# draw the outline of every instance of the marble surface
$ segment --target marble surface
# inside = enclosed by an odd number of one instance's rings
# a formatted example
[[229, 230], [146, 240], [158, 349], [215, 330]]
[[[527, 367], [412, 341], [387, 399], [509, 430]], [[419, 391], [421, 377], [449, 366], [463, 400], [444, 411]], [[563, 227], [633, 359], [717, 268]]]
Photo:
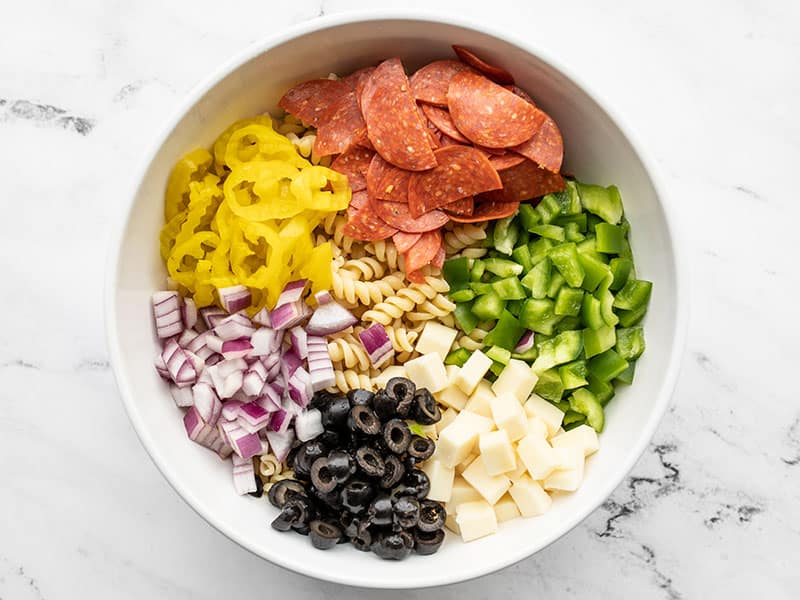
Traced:
[[[0, 201], [0, 267], [4, 274], [0, 324], [0, 599], [9, 600], [72, 598], [211, 598], [286, 593], [295, 598], [517, 598], [534, 592], [550, 598], [750, 598], [797, 598], [800, 594], [800, 401], [790, 376], [797, 369], [799, 328], [793, 309], [800, 286], [795, 238], [800, 209], [791, 184], [800, 158], [800, 67], [800, 4], [790, 0], [642, 3], [631, 0], [613, 3], [445, 0], [436, 8], [490, 21], [528, 37], [563, 60], [624, 115], [659, 162], [688, 244], [692, 312], [688, 345], [674, 401], [647, 452], [605, 505], [553, 546], [512, 568], [478, 580], [433, 591], [369, 592], [327, 584], [286, 572], [247, 553], [209, 527], [178, 498], [147, 458], [125, 416], [107, 360], [101, 306], [106, 243], [132, 183], [132, 171], [156, 129], [211, 67], [277, 27], [331, 13], [391, 3], [353, 0], [123, 2], [118, 0], [4, 2], [0, 22], [0, 163], [5, 174]], [[431, 7], [430, 1], [406, 0], [405, 6]]]

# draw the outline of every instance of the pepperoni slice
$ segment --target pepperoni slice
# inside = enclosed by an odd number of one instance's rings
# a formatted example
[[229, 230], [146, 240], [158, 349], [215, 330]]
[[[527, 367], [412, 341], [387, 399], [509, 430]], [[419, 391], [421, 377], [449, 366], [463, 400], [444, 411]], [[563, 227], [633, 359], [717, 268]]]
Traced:
[[452, 48], [461, 61], [484, 74], [499, 84], [512, 85], [515, 83], [513, 76], [506, 70], [501, 67], [488, 63], [466, 48], [453, 44]]
[[492, 165], [498, 172], [515, 166], [527, 159], [522, 156], [513, 152], [509, 152], [499, 156], [495, 155], [489, 157], [489, 160]]
[[393, 235], [393, 241], [399, 253], [403, 254], [409, 250], [421, 237], [423, 233], [408, 233], [399, 231]]
[[408, 79], [399, 58], [393, 58], [380, 63], [364, 86], [361, 96], [361, 104], [369, 138], [378, 153], [388, 162], [398, 167], [413, 171], [419, 171], [434, 168], [437, 163], [426, 132], [427, 126], [420, 117], [416, 103], [410, 91]]
[[436, 106], [423, 104], [421, 107], [423, 112], [429, 121], [438, 129], [443, 133], [459, 143], [469, 143], [469, 140], [456, 128], [448, 109]]
[[407, 203], [393, 202], [370, 198], [370, 205], [376, 214], [384, 221], [398, 230], [408, 233], [420, 233], [438, 229], [447, 223], [448, 217], [443, 211], [433, 210], [417, 218], [412, 217]]
[[452, 60], [439, 60], [428, 64], [415, 72], [409, 79], [411, 90], [416, 100], [444, 107], [447, 107], [447, 92], [450, 81], [456, 73], [469, 68], [465, 63]]
[[511, 85], [509, 86], [503, 86], [511, 91], [516, 95], [522, 98], [527, 101], [530, 105], [536, 106], [536, 105], [533, 99], [526, 91], [519, 87], [515, 85]]
[[366, 189], [366, 176], [371, 160], [374, 155], [374, 151], [358, 146], [351, 146], [337, 157], [331, 164], [332, 169], [347, 176], [349, 184], [353, 192], [358, 192]]
[[450, 215], [467, 216], [472, 216], [474, 209], [474, 199], [471, 197], [467, 197], [448, 204], [442, 207], [443, 211]]
[[350, 204], [349, 202], [349, 207], [359, 210], [365, 207], [368, 203], [368, 195], [366, 191], [357, 191], [352, 194]]
[[369, 66], [357, 70], [341, 79], [345, 83], [356, 92], [357, 96], [359, 96], [365, 82], [371, 76], [375, 69], [375, 67]]
[[348, 221], [345, 225], [342, 230], [344, 234], [356, 240], [367, 241], [373, 241], [382, 240], [390, 237], [397, 233], [397, 229], [388, 224], [379, 217], [374, 211], [371, 205], [367, 203], [362, 208], [355, 210], [353, 214], [348, 214]]
[[563, 159], [563, 139], [560, 131], [554, 120], [543, 112], [546, 118], [536, 134], [529, 140], [513, 148], [513, 150], [537, 163], [543, 168], [554, 173], [559, 173]]
[[518, 145], [529, 140], [539, 129], [544, 121], [545, 114], [512, 92], [494, 83], [487, 78], [472, 71], [462, 71], [452, 78], [448, 92], [448, 105], [453, 122], [461, 133], [476, 144], [491, 148], [504, 148]]
[[374, 194], [376, 199], [407, 203], [408, 201], [408, 189], [411, 172], [387, 164], [387, 167], [379, 181]]
[[503, 218], [513, 215], [517, 210], [519, 206], [520, 202], [502, 202], [483, 197], [484, 195], [476, 197], [475, 209], [471, 216], [464, 216], [450, 215], [451, 220], [462, 223], [474, 223]]
[[328, 108], [320, 120], [314, 145], [314, 152], [319, 156], [325, 156], [340, 153], [349, 148], [358, 137], [365, 124], [358, 106], [355, 93], [349, 89], [348, 92], [342, 96]]
[[502, 183], [497, 173], [487, 158], [472, 146], [454, 145], [438, 149], [434, 152], [439, 166], [423, 173], [413, 173], [409, 181], [408, 204], [411, 215], [418, 217], [432, 210], [468, 196], [487, 191], [500, 189]]
[[445, 251], [444, 241], [442, 239], [442, 243], [439, 249], [433, 259], [431, 263], [434, 266], [440, 269], [443, 267], [444, 261], [446, 256]]
[[316, 127], [327, 110], [344, 95], [350, 90], [349, 86], [341, 81], [326, 79], [315, 79], [301, 83], [287, 91], [278, 103], [280, 107], [305, 123]]
[[420, 271], [426, 266], [430, 265], [433, 261], [438, 253], [443, 241], [441, 232], [437, 229], [422, 234], [420, 238], [407, 252], [405, 256], [405, 264], [406, 276], [409, 281], [420, 283], [424, 282], [424, 276]]
[[541, 168], [535, 163], [529, 160], [525, 160], [517, 165], [498, 172], [503, 183], [503, 189], [491, 192], [483, 196], [502, 202], [507, 202], [527, 200], [540, 197], [549, 193], [563, 190], [566, 184], [560, 175]]

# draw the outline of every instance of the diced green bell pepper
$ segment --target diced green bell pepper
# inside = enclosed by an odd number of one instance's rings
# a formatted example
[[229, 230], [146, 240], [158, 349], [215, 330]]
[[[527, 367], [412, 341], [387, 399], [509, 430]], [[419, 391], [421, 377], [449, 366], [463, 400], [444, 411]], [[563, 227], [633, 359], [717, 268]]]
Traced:
[[622, 217], [623, 209], [621, 197], [616, 186], [610, 186], [606, 188], [596, 185], [590, 185], [577, 183], [581, 202], [584, 208], [590, 212], [597, 215], [609, 224], [617, 224]]
[[616, 296], [614, 302], [614, 308], [625, 310], [635, 310], [647, 305], [652, 291], [652, 283], [644, 280], [629, 279]]
[[602, 381], [611, 381], [625, 371], [628, 366], [628, 362], [624, 359], [614, 350], [610, 349], [590, 359], [587, 364], [590, 373]]
[[610, 326], [614, 326], [618, 324], [619, 320], [618, 316], [614, 312], [613, 307], [614, 301], [614, 297], [608, 288], [611, 282], [611, 276], [609, 272], [609, 277], [597, 290], [594, 295], [600, 302], [601, 315], [606, 325]]
[[534, 392], [543, 398], [552, 402], [559, 402], [564, 390], [560, 375], [554, 368], [543, 372], [539, 373], [537, 382], [534, 388]]
[[571, 222], [564, 225], [565, 237], [566, 235], [566, 241], [573, 242], [580, 242], [584, 240], [585, 236], [580, 232], [578, 224], [573, 222]]
[[561, 208], [560, 215], [574, 215], [582, 213], [583, 208], [581, 203], [577, 186], [576, 181], [566, 180], [566, 185], [564, 190], [556, 194]]
[[616, 332], [616, 350], [622, 358], [629, 361], [638, 359], [644, 351], [646, 346], [643, 329], [640, 327], [633, 327], [631, 328], [619, 328]]
[[573, 288], [566, 286], [562, 286], [555, 300], [554, 314], [576, 316], [580, 314], [582, 305], [582, 301], [584, 293], [581, 289]]
[[558, 334], [566, 331], [578, 329], [582, 329], [583, 327], [580, 317], [576, 316], [571, 316], [567, 315], [562, 317], [554, 327], [554, 333]]
[[567, 363], [576, 359], [580, 354], [583, 348], [583, 340], [581, 331], [567, 331], [561, 333], [554, 337], [537, 344], [539, 355], [532, 366], [532, 370], [537, 373], [547, 370], [555, 366]]
[[566, 237], [564, 228], [556, 225], [548, 224], [541, 224], [543, 225], [538, 225], [531, 228], [531, 232], [544, 238], [560, 242], [565, 241]]
[[645, 315], [647, 311], [647, 306], [644, 305], [634, 310], [623, 310], [617, 311], [620, 320], [619, 324], [623, 327], [631, 327], [637, 325]]
[[586, 423], [594, 429], [598, 433], [602, 432], [604, 425], [604, 412], [603, 407], [591, 391], [585, 388], [581, 388], [574, 391], [569, 399], [570, 407], [573, 411], [577, 412], [586, 416]]
[[541, 261], [547, 258], [549, 251], [554, 245], [552, 241], [546, 238], [542, 238], [528, 244], [529, 246], [530, 257], [532, 265], [536, 265]]
[[529, 289], [532, 297], [538, 299], [542, 299], [546, 297], [548, 288], [550, 283], [551, 273], [551, 263], [549, 259], [545, 258], [528, 271], [521, 281], [522, 285]]
[[590, 358], [597, 355], [601, 354], [607, 350], [613, 348], [617, 340], [616, 335], [616, 331], [614, 327], [604, 326], [596, 329], [588, 328], [583, 330], [584, 350], [586, 358]]
[[565, 389], [569, 390], [581, 387], [587, 385], [587, 380], [588, 370], [586, 365], [586, 361], [578, 360], [566, 364], [559, 367], [558, 371]]
[[551, 332], [541, 331], [542, 324], [546, 323], [555, 315], [554, 310], [554, 301], [547, 299], [540, 299], [532, 298], [525, 301], [520, 314], [520, 321], [523, 327], [549, 335]]
[[463, 366], [469, 358], [471, 354], [471, 352], [463, 348], [459, 348], [452, 351], [445, 357], [444, 364], [449, 365], [454, 365], [459, 367]]
[[540, 217], [531, 204], [527, 203], [523, 203], [519, 205], [518, 214], [521, 225], [524, 229], [529, 231], [531, 226], [532, 227], [540, 223]]
[[568, 242], [554, 247], [550, 251], [548, 255], [553, 264], [563, 276], [568, 284], [573, 287], [580, 287], [583, 281], [585, 274], [578, 257], [578, 253], [575, 243]]
[[571, 223], [574, 223], [578, 228], [581, 233], [585, 234], [587, 230], [587, 213], [579, 213], [581, 214], [564, 215], [560, 216], [553, 221], [553, 224], [565, 227]]
[[496, 362], [500, 363], [507, 366], [511, 358], [511, 353], [508, 349], [502, 348], [498, 346], [493, 346], [486, 351], [486, 356]]
[[536, 359], [538, 355], [538, 349], [534, 346], [527, 351], [520, 353], [512, 353], [512, 358], [525, 361], [530, 363]]
[[[570, 412], [569, 403], [567, 399], [561, 399], [557, 401], [549, 401], [553, 404], [566, 415], [567, 412]], [[585, 419], [582, 414], [580, 416]], [[563, 418], [562, 420], [562, 426], [563, 424]]]
[[524, 304], [524, 299], [519, 299], [517, 300], [509, 300], [506, 305], [506, 309], [513, 315], [518, 318], [521, 312], [522, 308]]
[[512, 251], [512, 259], [523, 267], [523, 273], [527, 273], [533, 266], [531, 259], [529, 247], [525, 244], [519, 245]]
[[625, 231], [621, 226], [613, 225], [606, 223], [598, 223], [595, 228], [596, 236], [596, 243], [597, 251], [608, 254], [618, 254], [625, 250]]
[[615, 393], [614, 387], [612, 383], [599, 380], [590, 373], [587, 377], [588, 384], [587, 389], [593, 393], [603, 407], [614, 397]]
[[466, 289], [460, 289], [456, 291], [451, 291], [449, 294], [451, 300], [455, 302], [468, 302], [474, 299], [476, 295], [472, 289], [468, 288]]
[[552, 222], [561, 212], [561, 205], [552, 193], [544, 196], [535, 209], [541, 223], [548, 224]]
[[519, 230], [513, 216], [511, 216], [495, 221], [493, 243], [495, 249], [505, 255], [511, 255], [519, 236]]
[[515, 249], [523, 245], [527, 246], [530, 240], [531, 234], [526, 230], [519, 226], [519, 236], [515, 246]]
[[445, 261], [442, 267], [442, 273], [450, 288], [451, 292], [464, 289], [469, 286], [470, 278], [470, 270], [468, 258], [460, 257]]
[[475, 260], [471, 268], [470, 273], [470, 281], [480, 281], [485, 271], [485, 263], [481, 260]]
[[[565, 413], [562, 422], [562, 426], [565, 431], [569, 431], [583, 424], [585, 424], [586, 420], [586, 416], [580, 413], [574, 411], [569, 408]], [[568, 401], [566, 404], [569, 405]]]
[[493, 290], [497, 293], [500, 298], [506, 300], [516, 300], [523, 299], [527, 297], [525, 290], [520, 282], [520, 280], [515, 277], [510, 277], [501, 279], [492, 283]]
[[454, 312], [454, 317], [458, 325], [466, 334], [470, 334], [475, 328], [478, 322], [478, 318], [473, 314], [471, 303], [457, 303]]
[[595, 233], [596, 225], [599, 223], [604, 222], [602, 218], [598, 216], [593, 214], [589, 214], [587, 218], [587, 231], [593, 234]]
[[546, 294], [548, 298], [554, 299], [556, 298], [561, 288], [566, 282], [563, 276], [560, 272], [551, 270], [551, 276], [547, 290]]
[[493, 375], [498, 376], [501, 374], [505, 367], [503, 364], [495, 361], [493, 361], [490, 367], [490, 371]]
[[487, 346], [497, 346], [512, 351], [516, 346], [525, 331], [525, 327], [521, 325], [520, 321], [507, 310], [503, 310], [499, 316], [499, 318], [493, 329], [488, 333], [482, 342]]
[[633, 383], [635, 372], [636, 361], [630, 361], [625, 371], [618, 376], [614, 381], [629, 385]]
[[520, 275], [523, 271], [523, 266], [511, 260], [499, 258], [487, 258], [483, 260], [485, 266], [485, 270], [500, 277], [508, 277]]
[[491, 283], [485, 282], [478, 282], [474, 281], [470, 283], [470, 289], [476, 294], [474, 295], [480, 296], [492, 292], [493, 290]]
[[623, 258], [618, 257], [611, 259], [609, 265], [613, 276], [613, 280], [610, 286], [611, 291], [618, 291], [623, 287], [634, 273], [633, 261], [628, 258]]
[[493, 320], [498, 319], [505, 309], [505, 301], [499, 297], [497, 293], [492, 290], [480, 296], [474, 301], [472, 308], [472, 313], [480, 320]]
[[597, 329], [606, 326], [605, 320], [603, 319], [601, 311], [601, 303], [593, 296], [589, 294], [585, 294], [583, 298], [581, 317], [586, 326], [592, 329]]
[[590, 254], [578, 253], [578, 259], [583, 269], [585, 275], [581, 287], [590, 293], [595, 291], [600, 284], [609, 276], [610, 270], [608, 266]]

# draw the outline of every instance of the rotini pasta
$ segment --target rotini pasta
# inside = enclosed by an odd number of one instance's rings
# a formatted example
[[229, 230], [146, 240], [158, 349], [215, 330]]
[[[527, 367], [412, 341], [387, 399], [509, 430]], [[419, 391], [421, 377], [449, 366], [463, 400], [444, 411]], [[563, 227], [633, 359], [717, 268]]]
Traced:
[[402, 255], [399, 254], [395, 245], [389, 240], [381, 240], [368, 243], [364, 246], [365, 251], [384, 263], [392, 270], [399, 270], [404, 271], [404, 261]]
[[[444, 231], [444, 239], [446, 255], [450, 256], [463, 251], [468, 251], [472, 254], [479, 250], [481, 257], [486, 253], [486, 249], [478, 247], [472, 247], [486, 238], [486, 223], [470, 224], [472, 223], [466, 223], [462, 224], [453, 224], [449, 229]], [[480, 256], [469, 256], [472, 258], [477, 258]]]
[[469, 334], [463, 333], [456, 339], [455, 346], [459, 348], [463, 348], [470, 351], [474, 351], [483, 347], [483, 341], [487, 334], [488, 336], [488, 330], [477, 327]]
[[365, 371], [369, 369], [370, 365], [369, 356], [357, 336], [352, 333], [339, 333], [328, 337], [328, 352], [335, 368], [341, 368], [352, 369], [356, 368], [361, 371]]
[[361, 388], [370, 390], [374, 389], [372, 382], [372, 377], [377, 375], [377, 371], [365, 372], [359, 372], [355, 370], [347, 369], [346, 370], [334, 369], [335, 383], [335, 389], [343, 393], [345, 393], [353, 389], [357, 389]]

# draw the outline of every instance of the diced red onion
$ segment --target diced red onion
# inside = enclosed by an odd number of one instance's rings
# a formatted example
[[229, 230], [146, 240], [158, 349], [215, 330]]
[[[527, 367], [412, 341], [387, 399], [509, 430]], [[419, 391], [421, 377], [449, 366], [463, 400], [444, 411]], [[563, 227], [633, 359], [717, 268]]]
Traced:
[[221, 353], [225, 359], [243, 358], [249, 354], [253, 348], [249, 337], [244, 337], [233, 340], [223, 341], [221, 348]]
[[335, 301], [329, 291], [323, 290], [316, 293], [315, 296], [318, 306], [322, 306]]
[[307, 279], [302, 279], [287, 283], [280, 295], [276, 304], [276, 307], [289, 303], [294, 303], [302, 300], [306, 285], [307, 285]]
[[192, 352], [184, 349], [184, 352], [194, 368], [196, 373], [200, 375], [205, 369], [206, 364], [204, 360]]
[[271, 418], [268, 427], [270, 431], [279, 432], [283, 432], [287, 431], [292, 419], [292, 415], [283, 409], [279, 409], [278, 411], [271, 413]]
[[221, 308], [214, 306], [206, 306], [208, 307], [201, 308], [199, 312], [202, 321], [205, 325], [207, 329], [212, 329], [220, 322], [229, 316], [227, 312]]
[[302, 359], [292, 350], [288, 350], [283, 355], [281, 359], [281, 372], [284, 376], [284, 380], [288, 382], [294, 373], [303, 363]]
[[186, 347], [195, 339], [200, 335], [193, 329], [185, 329], [178, 338], [177, 341], [180, 346], [185, 349], [189, 349]]
[[196, 441], [198, 436], [203, 428], [207, 426], [198, 412], [196, 407], [192, 406], [185, 414], [183, 420], [185, 429], [189, 438], [194, 441]]
[[291, 329], [289, 333], [292, 346], [295, 352], [302, 360], [308, 357], [307, 337], [306, 331], [302, 327], [296, 326]]
[[228, 433], [230, 443], [235, 453], [242, 458], [252, 458], [260, 453], [262, 445], [258, 433], [249, 433], [240, 427]]
[[321, 418], [321, 412], [317, 409], [310, 409], [296, 416], [294, 420], [294, 429], [298, 440], [305, 442], [314, 438], [324, 432], [324, 429]]
[[195, 383], [198, 375], [191, 361], [185, 352], [174, 339], [170, 339], [165, 344], [162, 354], [162, 358], [165, 363], [171, 379], [179, 387], [184, 387], [189, 386]]
[[256, 491], [255, 472], [252, 459], [245, 459], [238, 456], [234, 455], [232, 459], [233, 469], [233, 480], [234, 486], [238, 494], [241, 495]]
[[251, 321], [244, 315], [240, 313], [235, 313], [220, 321], [214, 328], [214, 334], [224, 341], [232, 340], [244, 337], [250, 337], [255, 331]]
[[247, 403], [237, 399], [230, 399], [222, 404], [222, 409], [221, 414], [224, 419], [228, 421], [232, 421], [236, 420], [239, 414], [240, 407]]
[[159, 338], [165, 339], [180, 334], [184, 328], [181, 313], [181, 300], [177, 291], [159, 291], [152, 294], [152, 305], [157, 334]]
[[173, 384], [170, 384], [170, 392], [174, 401], [175, 401], [176, 406], [183, 408], [193, 406], [193, 395], [192, 388], [186, 387], [180, 388]]
[[267, 411], [257, 403], [248, 403], [241, 406], [238, 417], [238, 421], [241, 427], [252, 433], [265, 428], [271, 420], [271, 413]]
[[286, 329], [295, 326], [304, 320], [306, 316], [306, 312], [304, 308], [308, 306], [301, 300], [284, 304], [275, 307], [271, 313], [272, 326], [276, 329]]
[[307, 406], [311, 399], [313, 392], [310, 374], [300, 365], [294, 372], [288, 381], [289, 396], [297, 405], [303, 408]]
[[243, 381], [243, 373], [247, 366], [246, 362], [242, 358], [226, 360], [206, 369], [210, 374], [213, 384], [220, 398], [225, 399], [230, 398], [242, 387]]
[[190, 298], [185, 298], [181, 308], [181, 312], [183, 324], [185, 328], [190, 329], [196, 325], [198, 318], [198, 311], [194, 300]]
[[278, 461], [283, 462], [286, 458], [293, 445], [295, 437], [294, 433], [290, 428], [282, 432], [270, 431], [266, 433], [272, 453], [274, 454]]
[[224, 287], [217, 290], [220, 302], [225, 310], [229, 313], [235, 313], [249, 306], [251, 302], [251, 292], [245, 285], [235, 285], [234, 286]]
[[307, 334], [312, 335], [329, 335], [343, 330], [356, 324], [358, 320], [352, 313], [333, 300], [319, 305], [312, 315], [306, 327]]
[[213, 336], [212, 332], [207, 331], [199, 334], [186, 345], [186, 349], [194, 353], [203, 360], [207, 360], [215, 352], [210, 348], [207, 345], [208, 338]]
[[269, 412], [275, 412], [281, 408], [281, 398], [279, 393], [267, 382], [263, 387], [256, 401], [264, 409]]
[[217, 353], [213, 353], [206, 359], [206, 363], [207, 367], [212, 366], [222, 361], [223, 359], [222, 355]]
[[250, 355], [257, 356], [266, 356], [274, 353], [279, 349], [282, 338], [282, 334], [275, 330], [267, 327], [263, 327], [256, 330], [250, 337], [250, 342], [253, 348]]
[[267, 375], [267, 371], [262, 362], [256, 360], [244, 374], [242, 390], [249, 396], [256, 396], [260, 394], [266, 380]]
[[154, 365], [156, 370], [161, 377], [169, 382], [171, 379], [167, 366], [161, 354], [159, 354], [154, 361]]
[[522, 353], [532, 349], [533, 348], [535, 339], [534, 332], [529, 330], [523, 334], [514, 350], [515, 353]]
[[223, 340], [215, 335], [214, 335], [213, 331], [209, 331], [205, 338], [205, 344], [209, 349], [215, 353], [222, 353]]
[[253, 316], [251, 320], [255, 323], [265, 327], [272, 328], [272, 323], [270, 313], [265, 306], [260, 310]]
[[308, 350], [308, 361], [313, 393], [322, 390], [335, 384], [335, 375], [332, 362], [329, 354], [325, 338], [317, 336], [308, 336], [307, 340]]
[[192, 388], [193, 402], [193, 406], [205, 423], [213, 426], [218, 422], [222, 409], [222, 403], [212, 387], [202, 383], [198, 383]]
[[360, 340], [369, 357], [372, 366], [376, 368], [380, 367], [393, 357], [394, 351], [391, 341], [383, 325], [379, 323], [375, 323], [358, 334]]

